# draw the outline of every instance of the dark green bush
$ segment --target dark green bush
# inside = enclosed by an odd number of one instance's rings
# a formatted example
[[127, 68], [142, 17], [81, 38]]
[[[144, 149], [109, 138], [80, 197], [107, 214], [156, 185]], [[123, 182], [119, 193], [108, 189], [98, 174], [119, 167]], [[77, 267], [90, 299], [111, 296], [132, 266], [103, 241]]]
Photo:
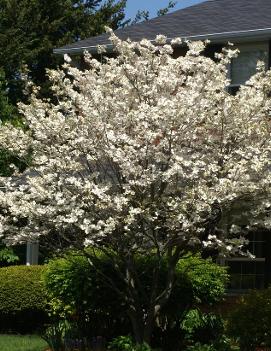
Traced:
[[[47, 288], [50, 293], [50, 297], [52, 312], [56, 317], [67, 318], [72, 321], [77, 321], [79, 330], [85, 335], [103, 335], [110, 339], [120, 335], [128, 335], [131, 331], [131, 326], [126, 314], [126, 307], [114, 291], [108, 287], [102, 275], [109, 276], [121, 290], [123, 287], [118, 275], [114, 269], [110, 260], [100, 255], [95, 268], [90, 265], [86, 257], [72, 253], [63, 258], [56, 259], [49, 262], [45, 278]], [[166, 345], [172, 350], [171, 342], [176, 344], [176, 340], [182, 338], [179, 322], [193, 305], [204, 304], [213, 304], [222, 298], [227, 277], [226, 269], [218, 266], [210, 260], [204, 260], [196, 256], [180, 260], [177, 269], [175, 288], [171, 297], [161, 314], [159, 324], [154, 333], [154, 346]], [[139, 256], [136, 263], [138, 274], [148, 296], [151, 290], [151, 279], [155, 260]], [[159, 284], [164, 284], [167, 270], [167, 263], [163, 261], [161, 269], [161, 279]], [[142, 300], [142, 306], [147, 302]], [[98, 269], [101, 274], [96, 274]]]
[[231, 314], [228, 321], [228, 333], [239, 342], [241, 350], [248, 351], [253, 351], [258, 347], [271, 347], [271, 288], [269, 288], [264, 290], [252, 291], [240, 299], [235, 310]]
[[5, 246], [0, 244], [0, 267], [3, 267], [18, 263], [19, 259], [19, 258], [15, 253], [12, 248], [5, 247]]
[[112, 351], [151, 351], [152, 349], [146, 344], [141, 345], [139, 346], [134, 343], [131, 337], [127, 336], [120, 336], [116, 338], [109, 343], [108, 349]]
[[181, 324], [182, 329], [185, 333], [185, 337], [188, 343], [194, 344], [195, 342], [199, 342], [202, 344], [214, 343], [221, 338], [224, 332], [224, 324], [222, 319], [220, 316], [213, 313], [204, 313], [197, 309], [191, 309], [187, 314], [185, 320]]
[[[174, 291], [168, 303], [164, 309], [164, 316], [166, 320], [166, 324], [162, 324], [162, 331], [157, 331], [159, 339], [156, 345], [162, 345], [164, 350], [169, 350], [182, 349], [185, 344], [185, 336], [186, 332], [180, 328], [180, 324], [185, 318], [187, 314], [192, 308], [201, 306], [212, 305], [219, 301], [223, 298], [226, 284], [228, 279], [227, 269], [214, 263], [209, 259], [203, 259], [198, 256], [191, 256], [180, 260], [177, 267], [177, 279]], [[178, 348], [176, 346], [178, 342]]]
[[193, 309], [188, 312], [185, 319], [181, 324], [181, 328], [185, 334], [185, 339], [188, 346], [186, 348], [187, 351], [229, 351], [236, 350], [231, 345], [231, 340], [225, 336], [225, 329], [224, 322], [220, 315], [217, 315], [213, 313], [205, 313], [197, 309]]
[[[106, 334], [109, 339], [117, 335], [129, 334], [130, 329], [129, 322], [127, 319], [124, 306], [114, 291], [108, 288], [103, 279], [89, 263], [86, 257], [79, 254], [70, 253], [65, 257], [51, 260], [45, 275], [46, 286], [50, 297], [51, 314], [53, 318], [58, 318], [67, 319], [77, 325], [79, 337], [86, 335], [93, 336], [102, 335]], [[117, 276], [110, 262], [105, 257], [97, 263], [99, 269], [105, 274], [109, 276], [119, 285]]]
[[45, 330], [42, 336], [43, 339], [45, 340], [52, 351], [63, 351], [65, 348], [64, 340], [69, 327], [68, 323], [65, 321], [58, 321], [57, 323], [53, 323], [48, 326]]
[[0, 268], [0, 331], [12, 331], [24, 333], [31, 332], [38, 329], [46, 320], [46, 291], [42, 276], [46, 268], [45, 266], [12, 266], [10, 267]]
[[187, 348], [186, 351], [240, 351], [239, 348], [237, 348], [233, 346], [230, 345], [230, 341], [226, 339], [223, 342], [223, 339], [220, 343], [210, 344], [205, 344], [197, 343], [194, 345]]
[[199, 304], [204, 304], [211, 305], [221, 300], [224, 295], [225, 291], [225, 287], [227, 283], [229, 278], [226, 267], [223, 267], [215, 263], [210, 259], [203, 259], [198, 256], [192, 256], [192, 257], [181, 259], [178, 264], [178, 272], [186, 275], [191, 284], [193, 295], [193, 300]]

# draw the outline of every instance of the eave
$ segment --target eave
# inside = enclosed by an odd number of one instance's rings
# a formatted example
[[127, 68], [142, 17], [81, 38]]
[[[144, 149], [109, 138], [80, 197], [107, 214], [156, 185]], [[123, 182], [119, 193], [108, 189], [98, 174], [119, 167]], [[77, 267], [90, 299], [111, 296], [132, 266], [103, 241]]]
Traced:
[[[242, 31], [238, 31], [215, 33], [208, 33], [200, 35], [182, 37], [181, 33], [179, 37], [183, 39], [183, 41], [188, 40], [192, 41], [201, 40], [209, 40], [213, 43], [227, 44], [227, 42], [239, 43], [244, 42], [248, 42], [269, 40], [271, 37], [271, 28], [261, 28], [257, 29], [254, 29]], [[83, 46], [81, 47], [77, 47], [65, 49], [54, 49], [52, 53], [59, 55], [69, 54], [70, 55], [79, 55], [84, 53], [85, 50], [92, 54], [97, 54], [97, 46]], [[104, 43], [105, 46], [108, 53], [112, 53], [114, 50], [113, 44]], [[168, 38], [169, 43], [174, 38]], [[155, 42], [155, 39], [152, 39], [151, 42]]]

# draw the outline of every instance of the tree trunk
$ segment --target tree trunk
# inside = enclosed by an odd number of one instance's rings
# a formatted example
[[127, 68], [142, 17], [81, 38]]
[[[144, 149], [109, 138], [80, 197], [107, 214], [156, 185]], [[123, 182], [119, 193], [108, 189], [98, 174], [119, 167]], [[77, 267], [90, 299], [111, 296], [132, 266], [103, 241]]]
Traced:
[[144, 343], [144, 330], [143, 321], [139, 318], [137, 317], [135, 312], [133, 311], [128, 312], [128, 313], [132, 326], [134, 336], [136, 343], [140, 345]]
[[152, 336], [154, 330], [155, 324], [155, 320], [157, 313], [155, 312], [159, 311], [155, 308], [151, 307], [148, 312], [142, 310], [140, 311], [130, 310], [128, 313], [132, 325], [134, 337], [137, 344], [141, 345], [145, 343], [149, 345], [151, 344]]
[[147, 320], [144, 324], [144, 321], [140, 321], [136, 318], [130, 314], [129, 313], [130, 320], [132, 325], [134, 337], [136, 342], [138, 345], [142, 345], [144, 343], [150, 345], [151, 341], [151, 339], [154, 327], [154, 316], [148, 317], [147, 316]]
[[166, 304], [169, 299], [173, 289], [175, 274], [176, 265], [179, 257], [179, 252], [177, 249], [175, 253], [171, 258], [167, 276], [167, 281], [163, 291], [158, 292], [158, 282], [160, 271], [160, 264], [157, 268], [153, 276], [152, 287], [152, 292], [150, 297], [149, 306], [144, 309], [141, 304], [138, 294], [141, 290], [137, 291], [134, 285], [135, 279], [132, 278], [135, 271], [129, 271], [130, 266], [127, 270], [127, 275], [129, 278], [127, 281], [129, 289], [130, 296], [134, 310], [131, 309], [130, 318], [132, 325], [135, 339], [138, 344], [143, 344], [144, 342], [149, 345], [150, 345], [152, 339], [152, 335], [155, 327], [155, 323], [156, 319], [159, 314], [162, 307]]
[[148, 313], [144, 326], [144, 332], [143, 336], [144, 342], [150, 345], [153, 331], [154, 330], [156, 314], [156, 309], [154, 308], [150, 308], [150, 309], [148, 312]]

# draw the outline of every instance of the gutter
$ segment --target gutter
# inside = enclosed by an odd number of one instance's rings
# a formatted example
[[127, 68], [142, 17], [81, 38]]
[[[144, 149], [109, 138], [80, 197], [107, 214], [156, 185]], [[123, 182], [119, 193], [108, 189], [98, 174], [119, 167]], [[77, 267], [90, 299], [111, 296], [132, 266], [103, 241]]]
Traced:
[[[215, 33], [209, 33], [200, 35], [190, 36], [185, 37], [180, 35], [179, 37], [185, 40], [192, 40], [190, 41], [199, 40], [206, 40], [206, 39], [210, 40], [214, 43], [221, 42], [221, 40], [227, 42], [231, 40], [244, 41], [252, 41], [255, 39], [264, 39], [271, 38], [271, 28], [263, 28], [261, 29], [257, 29], [238, 31], [225, 32]], [[67, 54], [74, 55], [82, 53], [86, 50], [92, 54], [97, 54], [97, 45], [90, 46], [86, 46], [70, 48], [64, 49], [66, 48], [54, 49], [52, 53], [60, 55]], [[108, 53], [113, 52], [114, 48], [114, 44], [103, 44], [106, 48]], [[173, 38], [167, 38], [169, 43]], [[149, 41], [151, 42], [155, 42], [155, 38]]]

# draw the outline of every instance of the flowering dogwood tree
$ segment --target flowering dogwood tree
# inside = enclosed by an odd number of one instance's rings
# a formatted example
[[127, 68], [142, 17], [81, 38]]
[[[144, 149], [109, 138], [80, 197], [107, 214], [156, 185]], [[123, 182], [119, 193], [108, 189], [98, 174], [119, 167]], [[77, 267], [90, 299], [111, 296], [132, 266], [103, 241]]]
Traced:
[[[162, 308], [168, 300], [174, 287], [174, 276], [177, 261], [189, 253], [212, 247], [224, 254], [236, 253], [240, 246], [239, 233], [250, 226], [271, 226], [269, 217], [271, 180], [269, 163], [271, 154], [271, 75], [259, 64], [257, 73], [234, 97], [228, 93], [227, 66], [237, 52], [229, 49], [218, 55], [216, 62], [202, 55], [206, 44], [199, 42], [187, 43], [188, 50], [185, 56], [174, 59], [172, 55], [174, 45], [181, 43], [179, 38], [169, 44], [165, 37], [158, 36], [155, 44], [143, 39], [140, 43], [121, 41], [111, 32], [111, 38], [117, 53], [116, 57], [98, 60], [86, 54], [86, 69], [82, 71], [72, 66], [68, 56], [62, 70], [49, 72], [56, 98], [52, 101], [38, 99], [38, 88], [32, 87], [30, 103], [19, 107], [25, 118], [26, 129], [22, 130], [4, 124], [0, 130], [0, 145], [23, 158], [32, 151], [31, 171], [17, 181], [12, 178], [3, 180], [3, 190], [0, 195], [1, 217], [1, 232], [8, 242], [38, 241], [42, 236], [49, 239], [57, 247], [59, 243], [69, 247], [98, 249], [111, 258], [117, 270], [120, 262], [126, 269], [118, 273], [123, 283], [123, 289], [119, 289], [108, 276], [103, 279], [124, 298], [137, 342], [150, 341], [154, 324]], [[142, 305], [140, 295], [144, 293], [144, 287], [136, 270], [135, 260], [137, 255], [156, 257], [157, 264], [153, 272], [153, 281], [147, 304]], [[167, 260], [168, 273], [166, 281], [158, 284], [162, 260]], [[95, 260], [89, 259], [94, 266]]]

